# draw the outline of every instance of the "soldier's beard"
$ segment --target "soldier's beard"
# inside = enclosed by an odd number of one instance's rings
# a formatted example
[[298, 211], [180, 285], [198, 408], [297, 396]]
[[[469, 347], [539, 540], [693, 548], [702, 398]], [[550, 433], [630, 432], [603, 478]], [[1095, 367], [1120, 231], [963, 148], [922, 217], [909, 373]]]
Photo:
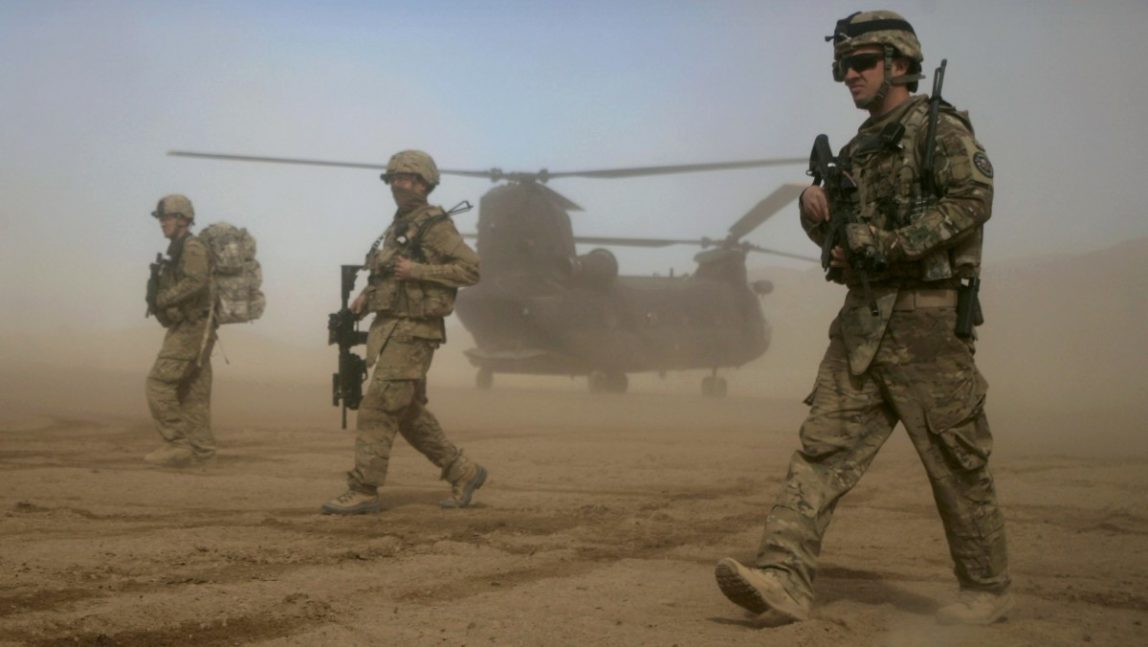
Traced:
[[392, 185], [391, 188], [393, 198], [398, 208], [398, 214], [404, 215], [427, 203], [427, 197], [417, 191], [403, 187]]

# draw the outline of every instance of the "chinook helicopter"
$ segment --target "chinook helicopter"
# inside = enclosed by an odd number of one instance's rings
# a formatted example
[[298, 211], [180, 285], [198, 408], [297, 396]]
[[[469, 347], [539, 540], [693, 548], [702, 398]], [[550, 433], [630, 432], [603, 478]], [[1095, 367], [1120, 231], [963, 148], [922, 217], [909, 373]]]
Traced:
[[[459, 291], [455, 311], [477, 346], [463, 352], [477, 370], [476, 386], [491, 389], [495, 374], [586, 376], [591, 392], [618, 393], [627, 391], [629, 373], [703, 369], [711, 372], [700, 381], [703, 396], [723, 397], [728, 383], [717, 371], [742, 365], [763, 355], [770, 343], [770, 329], [758, 301], [773, 289], [767, 281], [747, 282], [746, 257], [752, 251], [817, 262], [814, 258], [758, 246], [742, 239], [798, 196], [804, 186], [783, 184], [736, 221], [722, 238], [681, 239], [574, 236], [569, 213], [582, 208], [546, 185], [552, 179], [566, 177], [619, 178], [807, 163], [806, 159], [788, 158], [716, 163], [567, 172], [505, 173], [498, 168], [480, 171], [439, 169], [441, 174], [505, 181], [486, 192], [480, 200], [476, 233], [463, 235], [476, 240], [476, 250], [482, 260], [482, 278], [477, 285]], [[667, 247], [673, 245], [695, 245], [704, 249], [694, 257], [698, 269], [692, 274], [679, 276], [619, 276], [617, 257], [606, 246]], [[385, 170], [385, 164], [375, 164], [178, 151], [168, 155], [209, 159]], [[579, 256], [576, 244], [602, 245]]]

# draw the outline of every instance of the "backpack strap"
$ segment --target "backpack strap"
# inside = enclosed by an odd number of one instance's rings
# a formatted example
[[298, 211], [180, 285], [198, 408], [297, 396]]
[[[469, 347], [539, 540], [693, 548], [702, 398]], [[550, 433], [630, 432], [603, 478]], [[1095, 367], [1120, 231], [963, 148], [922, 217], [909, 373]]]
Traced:
[[410, 240], [408, 246], [413, 260], [420, 262], [426, 262], [426, 254], [424, 253], [422, 243], [428, 231], [437, 224], [451, 219], [451, 214], [441, 209], [436, 207], [437, 213], [421, 221], [418, 226], [414, 235]]

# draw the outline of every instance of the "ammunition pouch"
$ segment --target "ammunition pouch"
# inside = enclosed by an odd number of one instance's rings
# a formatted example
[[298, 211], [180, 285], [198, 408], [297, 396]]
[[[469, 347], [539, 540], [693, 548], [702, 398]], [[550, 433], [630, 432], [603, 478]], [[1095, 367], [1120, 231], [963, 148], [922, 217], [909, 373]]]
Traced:
[[445, 318], [453, 312], [455, 297], [457, 293], [456, 289], [427, 282], [415, 281], [407, 281], [402, 286], [406, 296], [407, 316], [420, 319]]
[[153, 312], [158, 322], [165, 328], [169, 328], [179, 323], [182, 319], [182, 313], [176, 308], [168, 308], [164, 309], [158, 309]]
[[[367, 293], [366, 305], [369, 312], [390, 312], [394, 311], [398, 299], [399, 289], [399, 282], [393, 280], [381, 280], [377, 282], [373, 281]], [[376, 279], [373, 275], [371, 279]]]
[[388, 277], [374, 285], [368, 293], [368, 308], [373, 312], [386, 314], [399, 317], [418, 319], [445, 318], [453, 312], [457, 289], [423, 281], [414, 280], [398, 281]]

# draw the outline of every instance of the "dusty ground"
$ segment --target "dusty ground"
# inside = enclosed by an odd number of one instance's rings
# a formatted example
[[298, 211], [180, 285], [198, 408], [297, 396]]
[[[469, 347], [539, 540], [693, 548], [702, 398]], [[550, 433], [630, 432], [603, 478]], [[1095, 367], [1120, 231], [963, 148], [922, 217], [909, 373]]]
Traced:
[[215, 415], [222, 455], [210, 469], [180, 471], [149, 468], [139, 458], [157, 444], [139, 399], [140, 375], [110, 374], [88, 384], [84, 401], [42, 407], [34, 394], [77, 387], [58, 376], [0, 374], [0, 543], [0, 644], [197, 645], [263, 644], [544, 645], [974, 645], [1143, 644], [1148, 616], [1148, 448], [1137, 416], [1082, 411], [990, 409], [998, 439], [995, 470], [1006, 511], [1018, 606], [1008, 621], [989, 628], [939, 628], [932, 612], [955, 594], [947, 553], [922, 470], [899, 431], [858, 488], [842, 502], [825, 546], [816, 619], [798, 625], [760, 631], [720, 595], [713, 581], [712, 566], [720, 556], [752, 557], [769, 502], [780, 484], [804, 409], [795, 399], [732, 398], [719, 402], [688, 393], [640, 392], [622, 396], [592, 396], [559, 381], [536, 386], [507, 384], [486, 393], [444, 385], [432, 391], [432, 403], [453, 439], [490, 469], [492, 477], [470, 510], [442, 511], [436, 502], [446, 493], [434, 467], [400, 441], [380, 515], [337, 519], [317, 514], [319, 504], [339, 491], [351, 457], [352, 434], [340, 431], [322, 387], [219, 381]]

